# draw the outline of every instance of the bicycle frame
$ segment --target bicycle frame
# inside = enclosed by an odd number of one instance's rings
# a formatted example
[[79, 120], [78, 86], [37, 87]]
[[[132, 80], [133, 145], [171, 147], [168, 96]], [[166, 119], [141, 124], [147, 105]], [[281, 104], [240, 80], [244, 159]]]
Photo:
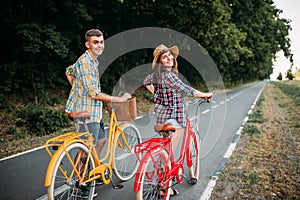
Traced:
[[[94, 146], [94, 139], [89, 132], [72, 132], [47, 140], [45, 147], [47, 152], [51, 158], [47, 169], [44, 183], [45, 187], [49, 187], [52, 181], [53, 169], [56, 164], [58, 159], [63, 152], [65, 152], [73, 168], [74, 172], [72, 172], [71, 176], [75, 173], [79, 178], [80, 174], [76, 167], [77, 163], [72, 160], [66, 149], [68, 146], [74, 143], [81, 143], [87, 146], [89, 150], [88, 159], [92, 158], [95, 163], [95, 168], [89, 172], [89, 179], [84, 182], [90, 182], [100, 178], [101, 174], [103, 174], [106, 169], [109, 169], [110, 173], [110, 179], [112, 175], [112, 168], [114, 168], [113, 157], [114, 149], [114, 145], [120, 133], [122, 134], [122, 138], [127, 148], [131, 149], [127, 142], [122, 128], [125, 124], [118, 125], [118, 122], [114, 111], [113, 113], [112, 111], [110, 119], [110, 127], [108, 137], [108, 143], [105, 155], [102, 159], [98, 160], [98, 155]], [[60, 167], [60, 170], [67, 180], [71, 180], [69, 176], [68, 178]], [[54, 153], [51, 152], [50, 148], [57, 148], [56, 152]], [[103, 183], [107, 184], [111, 181], [103, 179]], [[108, 163], [104, 164], [100, 164], [105, 161], [109, 156]], [[118, 142], [119, 147], [124, 150], [124, 147]], [[86, 165], [84, 171], [88, 170]], [[81, 181], [83, 181], [83, 177], [80, 177]]]
[[[175, 175], [179, 184], [183, 182], [184, 166], [183, 168], [184, 159], [187, 158], [187, 165], [190, 167], [192, 164], [192, 154], [190, 148], [190, 142], [189, 138], [195, 138], [195, 133], [192, 129], [188, 118], [186, 122], [186, 127], [184, 130], [184, 137], [183, 139], [179, 157], [175, 163], [174, 158], [174, 154], [172, 148], [171, 137], [163, 138], [153, 138], [146, 141], [140, 144], [136, 145], [135, 152], [140, 162], [140, 165], [137, 172], [135, 181], [134, 186], [134, 192], [138, 192], [140, 189], [140, 184], [143, 177], [141, 172], [145, 170], [145, 162], [143, 162], [143, 159], [147, 160], [150, 156], [151, 158], [154, 151], [160, 151], [164, 149], [167, 150], [171, 164], [171, 170], [166, 171], [165, 175], [166, 179], [162, 179], [161, 186], [171, 181]], [[139, 157], [140, 154], [144, 154], [141, 160]], [[200, 150], [196, 149], [197, 153]]]
[[[112, 166], [114, 168], [113, 158], [112, 154], [114, 153], [114, 145], [116, 141], [116, 138], [118, 138], [118, 135], [121, 134], [123, 140], [126, 146], [126, 147], [130, 149], [130, 147], [127, 142], [124, 132], [122, 131], [122, 127], [126, 125], [124, 123], [118, 126], [118, 123], [115, 112], [113, 112], [111, 113], [110, 122], [110, 127], [108, 135], [108, 143], [107, 150], [103, 158], [99, 160], [101, 164], [102, 163], [109, 157], [109, 159], [108, 164]], [[122, 149], [124, 149], [120, 143], [121, 142], [118, 142], [118, 146]]]

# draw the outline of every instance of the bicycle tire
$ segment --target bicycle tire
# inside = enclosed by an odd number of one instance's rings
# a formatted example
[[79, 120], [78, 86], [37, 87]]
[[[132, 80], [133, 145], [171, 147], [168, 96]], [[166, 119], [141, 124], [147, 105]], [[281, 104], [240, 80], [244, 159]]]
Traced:
[[[200, 144], [199, 135], [196, 131], [195, 133], [192, 137], [191, 135], [190, 144], [190, 146], [188, 150], [191, 152], [189, 152], [191, 155], [191, 166], [188, 166], [188, 170], [190, 178], [194, 178], [198, 180], [199, 176], [200, 167], [200, 163], [199, 159], [200, 155]], [[188, 158], [190, 156], [187, 156], [187, 160]]]
[[[53, 171], [53, 177], [50, 185], [48, 188], [48, 200], [65, 199], [75, 199], [80, 196], [82, 196], [82, 193], [86, 193], [87, 199], [91, 200], [93, 199], [93, 195], [95, 191], [95, 181], [89, 183], [85, 186], [81, 186], [79, 187], [77, 178], [78, 176], [74, 174], [74, 169], [71, 163], [66, 154], [67, 151], [70, 156], [71, 160], [75, 165], [76, 161], [78, 152], [82, 152], [86, 155], [88, 154], [88, 150], [87, 146], [81, 143], [73, 143], [67, 147], [65, 151], [62, 151], [60, 156], [59, 156]], [[90, 156], [87, 170], [86, 175], [87, 177], [89, 171], [95, 168], [95, 164], [93, 158]], [[84, 156], [78, 159], [81, 159], [77, 163], [81, 162], [83, 163], [87, 160]], [[60, 167], [64, 171], [65, 175], [62, 174]]]
[[132, 178], [135, 174], [137, 170], [139, 163], [139, 162], [134, 152], [134, 148], [137, 144], [141, 143], [141, 137], [139, 132], [137, 128], [132, 124], [126, 124], [121, 128], [124, 133], [127, 142], [130, 148], [130, 149], [127, 148], [122, 137], [122, 134], [118, 134], [118, 135], [115, 141], [114, 147], [114, 153], [113, 158], [114, 162], [113, 169], [115, 174], [118, 179], [122, 181], [126, 181]]
[[[150, 153], [152, 154], [146, 154], [146, 155], [141, 162], [144, 165], [139, 168], [139, 169], [143, 170], [138, 172], [141, 176], [142, 176], [140, 185], [140, 189], [136, 194], [136, 200], [155, 200], [161, 198], [165, 200], [169, 200], [170, 196], [170, 189], [172, 184], [172, 180], [171, 180], [162, 188], [160, 183], [162, 182], [160, 181], [165, 179], [165, 173], [170, 170], [171, 170], [171, 163], [168, 157], [168, 153], [164, 150], [160, 150], [156, 151]], [[160, 192], [163, 188], [164, 190], [164, 195], [161, 195]]]

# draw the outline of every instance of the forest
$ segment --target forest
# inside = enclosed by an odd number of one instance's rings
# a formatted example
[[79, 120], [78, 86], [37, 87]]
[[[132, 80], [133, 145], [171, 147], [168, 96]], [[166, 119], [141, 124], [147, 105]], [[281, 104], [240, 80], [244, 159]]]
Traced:
[[[2, 49], [0, 64], [1, 73], [0, 88], [1, 110], [11, 107], [10, 103], [12, 96], [18, 104], [19, 99], [27, 101], [24, 106], [28, 112], [34, 110], [31, 103], [41, 105], [47, 104], [45, 97], [51, 91], [61, 88], [68, 92], [70, 88], [64, 74], [66, 67], [73, 63], [85, 51], [84, 40], [84, 34], [88, 29], [97, 28], [103, 31], [105, 40], [126, 30], [144, 27], [158, 27], [171, 29], [186, 35], [198, 42], [208, 53], [216, 65], [221, 75], [225, 85], [234, 85], [258, 80], [267, 79], [272, 72], [272, 66], [277, 52], [281, 51], [293, 63], [293, 56], [290, 50], [291, 42], [289, 38], [290, 20], [280, 17], [281, 10], [276, 8], [272, 0], [149, 0], [42, 0], [7, 0], [0, 2], [1, 9], [0, 30]], [[142, 51], [135, 51], [124, 55], [110, 66], [101, 80], [101, 86], [109, 93], [120, 76], [134, 66], [151, 62], [153, 49]], [[180, 73], [187, 75], [192, 85], [204, 80], [189, 72], [188, 68], [180, 67]], [[23, 110], [19, 118], [29, 118]], [[181, 66], [188, 65], [184, 60], [179, 60]]]

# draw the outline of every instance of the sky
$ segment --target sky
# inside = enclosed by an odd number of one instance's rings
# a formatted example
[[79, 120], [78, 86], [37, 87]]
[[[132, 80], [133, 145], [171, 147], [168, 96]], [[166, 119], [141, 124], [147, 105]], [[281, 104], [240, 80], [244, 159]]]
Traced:
[[[300, 69], [300, 13], [299, 9], [300, 5], [300, 1], [298, 0], [273, 0], [275, 6], [283, 11], [280, 16], [281, 18], [290, 19], [291, 21], [291, 25], [292, 29], [289, 34], [289, 37], [291, 41], [291, 50], [294, 55], [293, 57], [294, 61], [294, 65], [292, 67], [292, 72], [294, 73], [296, 69]], [[270, 77], [271, 80], [276, 80], [279, 74], [280, 71], [285, 78], [285, 76], [287, 71], [291, 66], [291, 65], [287, 59], [283, 56], [283, 52], [279, 52], [276, 56], [277, 56], [277, 61], [274, 62], [273, 67], [273, 73]]]

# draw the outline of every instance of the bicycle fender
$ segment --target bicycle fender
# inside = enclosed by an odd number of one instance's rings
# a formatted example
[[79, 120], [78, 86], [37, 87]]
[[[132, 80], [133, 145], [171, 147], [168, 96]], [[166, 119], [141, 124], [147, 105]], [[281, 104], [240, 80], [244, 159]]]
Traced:
[[140, 185], [142, 182], [143, 175], [143, 171], [146, 169], [147, 165], [148, 157], [149, 157], [146, 153], [147, 157], [146, 155], [141, 161], [139, 165], [138, 170], [137, 170], [135, 179], [134, 184], [134, 192], [138, 192], [140, 189]]
[[48, 165], [46, 172], [44, 185], [45, 187], [49, 187], [51, 183], [53, 174], [54, 168], [56, 164], [58, 159], [63, 151], [63, 147], [62, 146], [64, 145], [61, 145], [58, 150], [54, 153]]
[[[50, 161], [49, 162], [46, 172], [44, 184], [45, 187], [49, 187], [51, 183], [53, 174], [54, 168], [57, 162], [57, 161], [62, 153], [70, 144], [74, 143], [74, 141], [68, 142], [69, 141], [65, 141], [65, 143], [61, 145], [58, 149], [53, 155]], [[76, 140], [75, 142], [77, 142]]]
[[[152, 155], [151, 153], [147, 153], [140, 162], [138, 169], [136, 173], [136, 175], [134, 183], [134, 192], [138, 192], [140, 189], [140, 187], [142, 183], [143, 173], [146, 169], [148, 165], [148, 161], [149, 159], [151, 160]], [[164, 148], [158, 148], [154, 151], [160, 151]]]

